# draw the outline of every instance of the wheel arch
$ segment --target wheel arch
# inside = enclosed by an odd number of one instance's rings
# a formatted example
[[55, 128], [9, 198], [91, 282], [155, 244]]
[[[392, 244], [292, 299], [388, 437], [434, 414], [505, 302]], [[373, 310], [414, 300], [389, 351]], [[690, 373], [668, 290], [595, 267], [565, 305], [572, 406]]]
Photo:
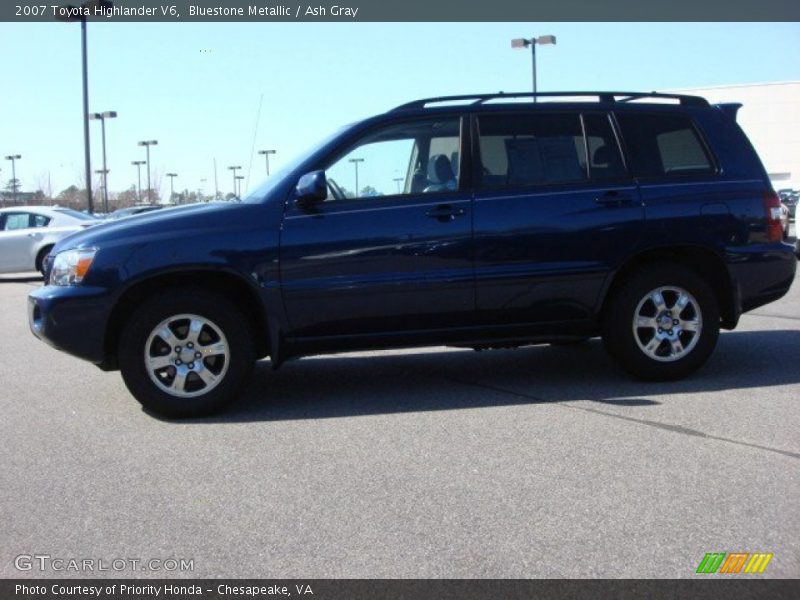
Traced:
[[158, 274], [138, 281], [123, 291], [115, 303], [108, 319], [104, 344], [105, 361], [101, 367], [106, 370], [116, 369], [118, 365], [117, 349], [127, 316], [145, 299], [155, 293], [178, 288], [203, 288], [223, 296], [239, 307], [249, 321], [253, 332], [257, 358], [262, 358], [270, 354], [270, 341], [266, 311], [257, 291], [241, 277], [230, 272], [215, 270], [195, 269], [184, 271]]
[[736, 287], [722, 257], [710, 249], [700, 246], [683, 245], [654, 248], [640, 253], [630, 259], [614, 273], [603, 296], [599, 313], [602, 319], [615, 292], [632, 274], [651, 264], [677, 263], [693, 270], [698, 273], [710, 284], [719, 303], [721, 327], [731, 329], [736, 327], [740, 313], [737, 298]]

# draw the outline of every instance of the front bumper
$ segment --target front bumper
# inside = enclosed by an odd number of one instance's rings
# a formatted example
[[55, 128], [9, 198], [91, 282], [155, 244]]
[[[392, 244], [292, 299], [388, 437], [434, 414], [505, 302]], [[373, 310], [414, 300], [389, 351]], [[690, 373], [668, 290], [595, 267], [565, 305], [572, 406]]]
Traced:
[[28, 314], [29, 326], [33, 335], [52, 346], [80, 358], [98, 364], [103, 363], [105, 358], [105, 337], [111, 306], [107, 291], [101, 288], [78, 286], [73, 287], [43, 286], [28, 295]]

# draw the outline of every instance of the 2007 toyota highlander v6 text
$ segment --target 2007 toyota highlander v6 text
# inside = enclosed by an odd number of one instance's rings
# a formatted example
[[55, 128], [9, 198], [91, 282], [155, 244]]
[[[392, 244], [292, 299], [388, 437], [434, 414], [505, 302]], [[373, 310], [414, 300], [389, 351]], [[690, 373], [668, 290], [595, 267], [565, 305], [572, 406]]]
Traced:
[[95, 227], [59, 242], [47, 262], [47, 284], [29, 295], [29, 320], [32, 333], [56, 347], [108, 369], [119, 368], [129, 390], [146, 408], [173, 417], [202, 415], [220, 409], [238, 396], [256, 359], [268, 356], [277, 365], [290, 357], [358, 349], [445, 344], [483, 348], [578, 340], [599, 335], [620, 366], [639, 378], [664, 380], [684, 377], [705, 363], [715, 346], [720, 328], [734, 329], [741, 314], [783, 296], [790, 287], [797, 266], [792, 247], [782, 242], [780, 203], [756, 154], [735, 120], [738, 105], [711, 106], [703, 98], [661, 94], [576, 92], [549, 94], [482, 95], [419, 100], [345, 128], [272, 178], [240, 203], [214, 203], [164, 210]]

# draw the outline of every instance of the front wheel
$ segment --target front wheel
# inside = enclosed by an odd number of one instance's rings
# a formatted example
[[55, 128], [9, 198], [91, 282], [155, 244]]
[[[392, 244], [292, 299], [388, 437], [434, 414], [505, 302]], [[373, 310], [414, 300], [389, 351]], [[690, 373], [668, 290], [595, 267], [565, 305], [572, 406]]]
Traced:
[[673, 380], [687, 376], [705, 363], [715, 347], [719, 333], [719, 306], [713, 290], [695, 271], [680, 265], [662, 265], [644, 269], [634, 275], [618, 289], [611, 300], [605, 317], [603, 339], [607, 350], [622, 368], [636, 377], [648, 380]]
[[225, 298], [209, 291], [198, 289], [173, 290], [146, 301], [133, 315], [122, 332], [118, 353], [120, 369], [127, 388], [144, 407], [163, 416], [176, 418], [204, 416], [219, 411], [237, 398], [251, 371], [255, 358], [253, 342], [247, 320], [236, 307]]

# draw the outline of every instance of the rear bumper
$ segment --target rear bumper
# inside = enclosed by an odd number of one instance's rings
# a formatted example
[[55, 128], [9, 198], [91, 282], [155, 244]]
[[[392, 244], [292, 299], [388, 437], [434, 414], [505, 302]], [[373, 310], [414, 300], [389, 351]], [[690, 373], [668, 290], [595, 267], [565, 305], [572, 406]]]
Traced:
[[43, 286], [28, 295], [28, 314], [29, 326], [33, 335], [52, 346], [82, 359], [98, 364], [105, 360], [105, 334], [110, 308], [107, 291], [103, 288]]
[[794, 280], [798, 261], [792, 244], [779, 244], [769, 246], [751, 247], [741, 250], [730, 250], [727, 255], [727, 263], [735, 288], [741, 314], [774, 301], [785, 295], [789, 290]]

